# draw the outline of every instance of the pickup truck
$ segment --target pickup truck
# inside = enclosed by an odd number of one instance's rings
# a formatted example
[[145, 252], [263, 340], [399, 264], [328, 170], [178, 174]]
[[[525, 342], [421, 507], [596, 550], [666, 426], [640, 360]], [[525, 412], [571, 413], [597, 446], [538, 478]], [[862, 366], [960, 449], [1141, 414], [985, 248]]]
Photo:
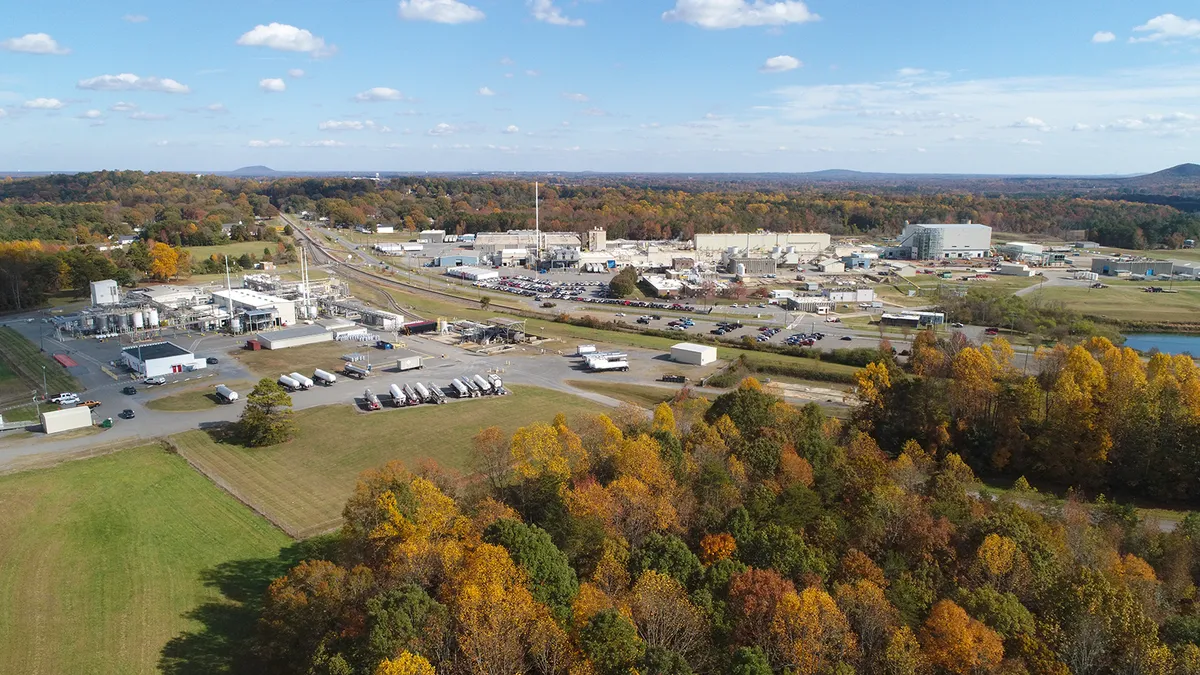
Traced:
[[79, 398], [77, 394], [73, 393], [61, 393], [61, 394], [50, 399], [50, 402], [61, 405], [67, 405], [79, 403]]

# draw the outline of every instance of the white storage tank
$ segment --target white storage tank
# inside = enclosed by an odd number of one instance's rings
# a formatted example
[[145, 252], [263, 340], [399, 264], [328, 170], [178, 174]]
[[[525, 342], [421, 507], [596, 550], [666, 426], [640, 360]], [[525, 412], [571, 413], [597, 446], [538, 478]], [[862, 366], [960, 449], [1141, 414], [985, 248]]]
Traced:
[[154, 308], [151, 308], [148, 313], [149, 319], [148, 318], [149, 327], [159, 327], [159, 319], [158, 310]]
[[140, 330], [144, 328], [144, 321], [142, 312], [138, 311], [133, 313], [133, 329]]
[[736, 275], [739, 277], [744, 277], [746, 274], [746, 267], [744, 263], [738, 263], [736, 266]]

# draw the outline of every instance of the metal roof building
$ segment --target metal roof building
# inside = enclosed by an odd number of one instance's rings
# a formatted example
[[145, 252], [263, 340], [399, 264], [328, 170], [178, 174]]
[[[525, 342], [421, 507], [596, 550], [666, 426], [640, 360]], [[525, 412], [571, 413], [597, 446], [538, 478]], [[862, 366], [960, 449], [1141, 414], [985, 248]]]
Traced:
[[122, 350], [122, 360], [131, 369], [147, 377], [156, 377], [205, 367], [205, 360], [196, 358], [193, 353], [169, 341], [128, 347]]
[[275, 350], [333, 340], [333, 333], [324, 326], [315, 324], [313, 325], [302, 325], [291, 328], [256, 334], [255, 339], [261, 344], [263, 349]]

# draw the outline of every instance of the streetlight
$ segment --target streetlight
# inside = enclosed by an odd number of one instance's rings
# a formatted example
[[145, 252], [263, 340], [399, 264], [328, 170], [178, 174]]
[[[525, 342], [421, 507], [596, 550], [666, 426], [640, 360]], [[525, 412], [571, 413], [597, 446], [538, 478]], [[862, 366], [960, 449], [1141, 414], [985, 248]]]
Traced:
[[43, 376], [43, 387], [44, 395], [48, 396], [48, 390], [46, 372], [46, 366], [42, 364]]

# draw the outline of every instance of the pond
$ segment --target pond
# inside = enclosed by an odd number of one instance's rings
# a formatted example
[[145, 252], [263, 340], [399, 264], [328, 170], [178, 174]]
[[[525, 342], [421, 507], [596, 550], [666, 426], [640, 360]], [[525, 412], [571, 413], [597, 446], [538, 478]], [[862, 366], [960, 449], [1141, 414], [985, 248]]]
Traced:
[[1132, 334], [1126, 336], [1125, 346], [1144, 352], [1148, 352], [1156, 348], [1160, 352], [1174, 355], [1178, 354], [1187, 353], [1193, 356], [1200, 356], [1200, 335], [1176, 334]]

